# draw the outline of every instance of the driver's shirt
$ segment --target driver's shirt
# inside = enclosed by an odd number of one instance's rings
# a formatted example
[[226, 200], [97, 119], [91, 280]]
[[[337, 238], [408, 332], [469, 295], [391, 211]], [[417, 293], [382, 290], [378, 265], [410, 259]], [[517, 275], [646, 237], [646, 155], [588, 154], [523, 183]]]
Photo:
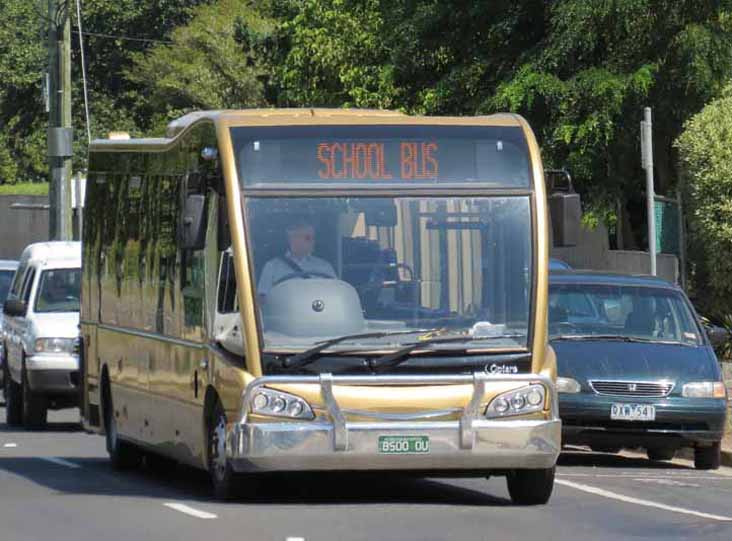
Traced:
[[286, 276], [296, 274], [295, 270], [283, 260], [283, 257], [288, 259], [297, 265], [306, 273], [310, 272], [331, 277], [336, 279], [336, 274], [331, 264], [322, 259], [312, 255], [308, 255], [298, 259], [289, 252], [282, 257], [277, 257], [270, 260], [266, 263], [259, 279], [257, 290], [259, 295], [265, 296], [268, 295], [274, 284]]

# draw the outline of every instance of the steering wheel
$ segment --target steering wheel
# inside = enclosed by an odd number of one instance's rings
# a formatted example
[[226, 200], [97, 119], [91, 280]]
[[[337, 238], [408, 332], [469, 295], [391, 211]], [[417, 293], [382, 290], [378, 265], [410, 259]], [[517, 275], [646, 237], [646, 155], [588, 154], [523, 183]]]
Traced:
[[329, 279], [335, 279], [335, 277], [331, 275], [324, 273], [316, 271], [305, 271], [301, 272], [294, 272], [284, 276], [273, 283], [272, 286], [273, 287], [282, 283], [289, 280], [296, 278], [308, 279], [313, 277], [317, 277]]

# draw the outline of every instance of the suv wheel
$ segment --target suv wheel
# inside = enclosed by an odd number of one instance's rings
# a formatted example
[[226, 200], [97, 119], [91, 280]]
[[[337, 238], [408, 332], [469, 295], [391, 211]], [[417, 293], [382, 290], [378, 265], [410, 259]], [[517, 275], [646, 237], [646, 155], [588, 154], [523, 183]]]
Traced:
[[21, 378], [22, 382], [22, 416], [24, 426], [29, 429], [44, 429], [47, 421], [47, 403], [44, 396], [30, 389], [26, 367], [23, 365]]
[[714, 470], [719, 469], [721, 462], [721, 442], [714, 442], [710, 447], [698, 447], [694, 449], [694, 458], [695, 468], [701, 470]]
[[4, 395], [6, 406], [6, 421], [9, 426], [20, 426], [22, 423], [22, 389], [20, 385], [13, 381], [6, 363], [3, 368], [4, 370]]

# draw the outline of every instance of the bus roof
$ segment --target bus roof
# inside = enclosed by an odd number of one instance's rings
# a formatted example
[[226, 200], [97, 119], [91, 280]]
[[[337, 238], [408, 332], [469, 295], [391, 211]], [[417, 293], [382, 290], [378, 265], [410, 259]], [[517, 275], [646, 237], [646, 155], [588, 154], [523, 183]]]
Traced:
[[98, 139], [92, 142], [91, 150], [108, 150], [112, 147], [119, 148], [145, 146], [163, 146], [169, 144], [180, 134], [197, 122], [206, 120], [218, 124], [234, 126], [311, 125], [315, 122], [330, 125], [347, 125], [351, 124], [372, 125], [447, 125], [520, 127], [523, 119], [518, 115], [505, 113], [483, 116], [446, 117], [442, 116], [410, 116], [397, 111], [367, 109], [323, 108], [261, 108], [257, 109], [200, 111], [187, 114], [169, 123], [164, 138], [116, 139]]

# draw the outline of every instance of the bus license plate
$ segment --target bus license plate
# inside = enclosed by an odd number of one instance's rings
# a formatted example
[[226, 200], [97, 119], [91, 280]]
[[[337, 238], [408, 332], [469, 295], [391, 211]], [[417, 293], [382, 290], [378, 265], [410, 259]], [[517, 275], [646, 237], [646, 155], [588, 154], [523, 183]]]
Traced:
[[379, 436], [378, 441], [378, 452], [385, 454], [426, 454], [430, 452], [430, 443], [429, 436], [419, 435], [414, 436], [408, 435], [392, 435], [387, 436]]
[[611, 405], [611, 413], [610, 418], [613, 420], [638, 421], [655, 421], [655, 408], [653, 405], [641, 404], [634, 404], [616, 403]]

